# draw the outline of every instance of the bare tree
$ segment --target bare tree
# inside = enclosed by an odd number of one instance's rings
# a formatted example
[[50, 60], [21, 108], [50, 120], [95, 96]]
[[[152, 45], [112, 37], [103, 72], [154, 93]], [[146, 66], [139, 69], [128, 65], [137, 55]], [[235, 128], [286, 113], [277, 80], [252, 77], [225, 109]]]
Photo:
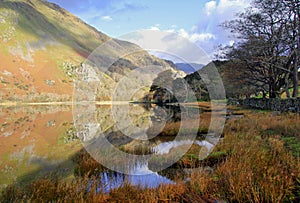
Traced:
[[290, 69], [292, 73], [293, 81], [292, 79], [293, 87], [293, 97], [297, 97], [298, 96], [299, 82], [299, 77], [298, 73], [300, 66], [299, 67], [300, 61], [300, 55], [299, 51], [300, 47], [300, 4], [299, 0], [286, 0], [282, 2], [286, 9], [286, 16], [288, 16], [287, 21], [285, 25], [285, 31], [286, 37], [285, 41], [287, 42], [289, 50], [289, 53]]
[[244, 69], [245, 77], [248, 81], [257, 86], [264, 91], [268, 92], [270, 98], [279, 97], [283, 91], [288, 90], [291, 85], [294, 87], [293, 96], [297, 98], [298, 88], [299, 48], [299, 4], [298, 0], [254, 0], [251, 7], [239, 15], [237, 19], [224, 23], [223, 26], [239, 37], [240, 41], [227, 49], [226, 55], [227, 59], [235, 60], [239, 60], [245, 63]]

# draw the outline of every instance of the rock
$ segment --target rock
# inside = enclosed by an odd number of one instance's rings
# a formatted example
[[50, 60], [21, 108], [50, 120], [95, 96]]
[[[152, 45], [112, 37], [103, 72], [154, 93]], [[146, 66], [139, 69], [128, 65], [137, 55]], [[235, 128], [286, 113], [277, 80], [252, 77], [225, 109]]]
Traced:
[[299, 113], [300, 111], [300, 98], [290, 98], [286, 99], [274, 98], [269, 99], [261, 98], [263, 99], [254, 98], [250, 98], [242, 101], [242, 104], [244, 107], [257, 109], [268, 110], [272, 110], [276, 112], [290, 112]]
[[46, 80], [45, 83], [49, 86], [54, 86], [55, 85], [55, 81], [53, 80]]

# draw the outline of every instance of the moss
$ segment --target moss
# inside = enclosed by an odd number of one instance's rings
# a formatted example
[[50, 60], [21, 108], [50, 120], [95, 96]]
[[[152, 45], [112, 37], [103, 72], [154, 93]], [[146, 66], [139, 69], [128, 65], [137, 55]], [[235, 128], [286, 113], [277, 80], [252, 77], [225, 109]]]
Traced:
[[212, 153], [208, 156], [202, 161], [201, 160], [201, 165], [204, 166], [216, 167], [218, 165], [225, 161], [227, 156], [228, 156], [228, 153], [223, 151], [217, 151]]
[[285, 145], [292, 153], [295, 157], [299, 157], [300, 155], [300, 142], [299, 138], [295, 137], [283, 137], [282, 140], [284, 141]]

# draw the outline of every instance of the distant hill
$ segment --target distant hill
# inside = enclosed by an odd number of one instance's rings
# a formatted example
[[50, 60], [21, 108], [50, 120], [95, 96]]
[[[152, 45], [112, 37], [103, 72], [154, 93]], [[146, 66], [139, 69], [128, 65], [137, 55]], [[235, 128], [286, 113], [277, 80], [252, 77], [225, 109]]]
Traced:
[[196, 71], [197, 71], [203, 67], [205, 66], [203, 64], [191, 63], [176, 63], [176, 65], [178, 68], [178, 69], [183, 71], [187, 74], [190, 74]]
[[[101, 58], [103, 60], [109, 59], [114, 55], [132, 50], [140, 50], [132, 56], [127, 56], [114, 63], [106, 74], [105, 80], [101, 81], [107, 92], [111, 90], [121, 76], [134, 68], [149, 65], [160, 65], [168, 69], [173, 69], [170, 64], [149, 54], [136, 45], [128, 42], [113, 39], [97, 30], [84, 22], [77, 17], [55, 4], [42, 0], [6, 0], [0, 2], [0, 101], [44, 101], [71, 100], [73, 91], [73, 80], [76, 79], [76, 71], [90, 54], [98, 47], [110, 39], [112, 50], [102, 53]], [[102, 90], [102, 95], [98, 95], [99, 100], [105, 98], [106, 92]]]

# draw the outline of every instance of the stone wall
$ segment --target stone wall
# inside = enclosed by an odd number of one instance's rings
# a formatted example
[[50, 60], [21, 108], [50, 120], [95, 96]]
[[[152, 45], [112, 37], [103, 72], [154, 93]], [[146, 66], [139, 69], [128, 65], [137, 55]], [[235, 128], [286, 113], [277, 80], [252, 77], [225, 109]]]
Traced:
[[262, 99], [254, 98], [248, 98], [250, 99], [238, 100], [239, 101], [233, 100], [229, 100], [229, 103], [234, 104], [239, 104], [243, 106], [243, 107], [250, 108], [268, 110], [270, 110], [282, 112], [295, 112], [300, 113], [300, 98], [294, 98], [284, 99], [274, 98], [268, 99], [260, 98]]

